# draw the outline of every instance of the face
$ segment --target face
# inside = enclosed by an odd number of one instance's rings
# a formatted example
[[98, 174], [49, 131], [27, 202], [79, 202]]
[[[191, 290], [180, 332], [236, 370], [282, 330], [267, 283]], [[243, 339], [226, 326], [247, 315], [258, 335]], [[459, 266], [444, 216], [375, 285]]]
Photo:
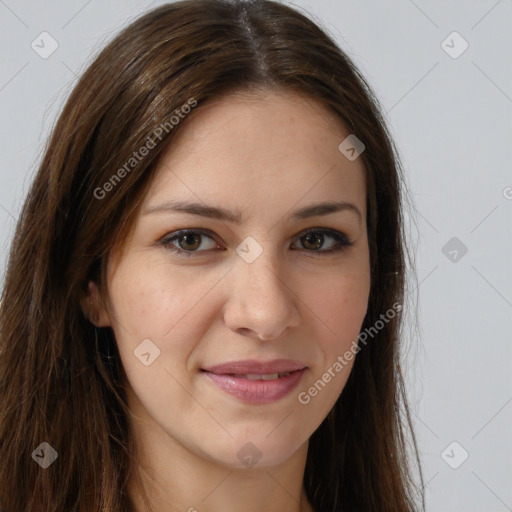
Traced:
[[370, 284], [369, 253], [366, 226], [365, 168], [360, 158], [350, 162], [337, 147], [351, 132], [320, 103], [289, 92], [269, 91], [250, 96], [230, 95], [194, 113], [162, 160], [122, 253], [110, 258], [108, 273], [108, 308], [100, 312], [98, 324], [112, 326], [126, 375], [126, 388], [132, 415], [149, 429], [158, 429], [170, 443], [211, 462], [242, 468], [258, 458], [258, 467], [280, 464], [303, 446], [334, 405], [347, 380], [355, 359], [340, 358], [353, 347], [366, 313]]

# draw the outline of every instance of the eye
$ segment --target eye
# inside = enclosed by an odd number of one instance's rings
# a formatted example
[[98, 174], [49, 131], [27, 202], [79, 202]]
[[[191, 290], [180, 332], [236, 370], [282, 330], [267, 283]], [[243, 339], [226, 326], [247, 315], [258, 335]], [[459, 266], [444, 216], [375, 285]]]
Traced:
[[[344, 233], [331, 229], [313, 228], [302, 234], [299, 238], [302, 247], [310, 252], [330, 253], [333, 252], [342, 251], [353, 244]], [[331, 239], [331, 241], [325, 249], [325, 239]]]
[[[201, 229], [195, 229], [193, 230], [181, 230], [163, 238], [159, 243], [165, 247], [181, 256], [191, 257], [193, 253], [213, 249], [219, 246], [213, 239], [209, 231]], [[205, 243], [204, 239], [209, 239], [210, 242]]]
[[[179, 256], [190, 257], [194, 254], [203, 252], [217, 248], [222, 248], [213, 240], [213, 233], [207, 230], [198, 228], [196, 229], [185, 229], [170, 234], [161, 239], [159, 243]], [[345, 234], [336, 230], [323, 228], [314, 228], [302, 233], [298, 240], [302, 246], [298, 249], [305, 249], [308, 252], [315, 252], [323, 254], [343, 251], [348, 247], [354, 244], [349, 240]], [[292, 245], [292, 251], [298, 248]], [[330, 242], [326, 243], [330, 238]]]

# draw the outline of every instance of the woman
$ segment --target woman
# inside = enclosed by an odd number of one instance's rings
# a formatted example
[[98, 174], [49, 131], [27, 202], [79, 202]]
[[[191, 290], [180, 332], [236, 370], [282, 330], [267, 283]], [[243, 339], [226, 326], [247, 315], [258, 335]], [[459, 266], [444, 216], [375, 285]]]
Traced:
[[270, 1], [192, 0], [161, 6], [136, 20], [107, 45], [81, 77], [59, 117], [21, 215], [10, 254], [0, 313], [1, 350], [0, 490], [3, 512], [189, 510], [288, 511], [412, 511], [424, 495], [413, 487], [403, 421], [410, 431], [417, 463], [418, 457], [405, 397], [399, 359], [399, 336], [405, 271], [400, 190], [400, 166], [374, 96], [350, 60], [320, 28], [292, 8]]

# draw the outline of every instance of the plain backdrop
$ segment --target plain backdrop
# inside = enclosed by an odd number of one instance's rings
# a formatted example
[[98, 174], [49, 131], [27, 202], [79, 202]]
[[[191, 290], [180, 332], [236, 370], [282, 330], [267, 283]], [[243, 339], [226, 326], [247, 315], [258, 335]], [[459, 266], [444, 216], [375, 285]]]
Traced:
[[[365, 75], [380, 100], [401, 155], [414, 207], [409, 218], [416, 261], [418, 288], [412, 290], [418, 297], [418, 330], [413, 323], [405, 357], [410, 401], [422, 458], [428, 512], [501, 512], [512, 509], [512, 336], [512, 136], [512, 0], [452, 1], [397, 0], [393, 1], [294, 0], [293, 5], [305, 10], [332, 34]], [[75, 80], [95, 52], [121, 28], [139, 14], [162, 3], [139, 0], [109, 0], [27, 1], [0, 0], [0, 106], [1, 110], [0, 223], [0, 264], [3, 272], [15, 223], [50, 129]], [[57, 43], [57, 49], [45, 59], [32, 48], [44, 36], [46, 52]], [[411, 319], [415, 307], [411, 298]]]

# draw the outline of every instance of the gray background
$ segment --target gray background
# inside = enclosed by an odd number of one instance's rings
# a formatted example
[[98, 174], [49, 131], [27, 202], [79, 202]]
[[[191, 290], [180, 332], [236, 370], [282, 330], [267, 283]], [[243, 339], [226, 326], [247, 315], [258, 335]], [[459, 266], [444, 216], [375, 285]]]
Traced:
[[[377, 1], [296, 0], [293, 4], [305, 9], [332, 33], [364, 73], [382, 103], [402, 157], [415, 210], [408, 219], [415, 250], [418, 288], [411, 284], [410, 315], [406, 357], [410, 400], [423, 462], [428, 511], [500, 512], [512, 509], [512, 384], [511, 380], [512, 259], [512, 67], [512, 1]], [[0, 208], [0, 264], [4, 270], [7, 252], [20, 206], [40, 157], [45, 140], [66, 95], [93, 52], [136, 15], [163, 2], [107, 0], [29, 1], [0, 0], [1, 66], [0, 85], [1, 129]], [[45, 30], [59, 43], [56, 51], [44, 60], [30, 46]], [[418, 296], [419, 332], [414, 333], [414, 295]], [[463, 49], [464, 42], [449, 34], [457, 30], [470, 47], [457, 58], [451, 58]], [[465, 451], [469, 456], [461, 465]]]

